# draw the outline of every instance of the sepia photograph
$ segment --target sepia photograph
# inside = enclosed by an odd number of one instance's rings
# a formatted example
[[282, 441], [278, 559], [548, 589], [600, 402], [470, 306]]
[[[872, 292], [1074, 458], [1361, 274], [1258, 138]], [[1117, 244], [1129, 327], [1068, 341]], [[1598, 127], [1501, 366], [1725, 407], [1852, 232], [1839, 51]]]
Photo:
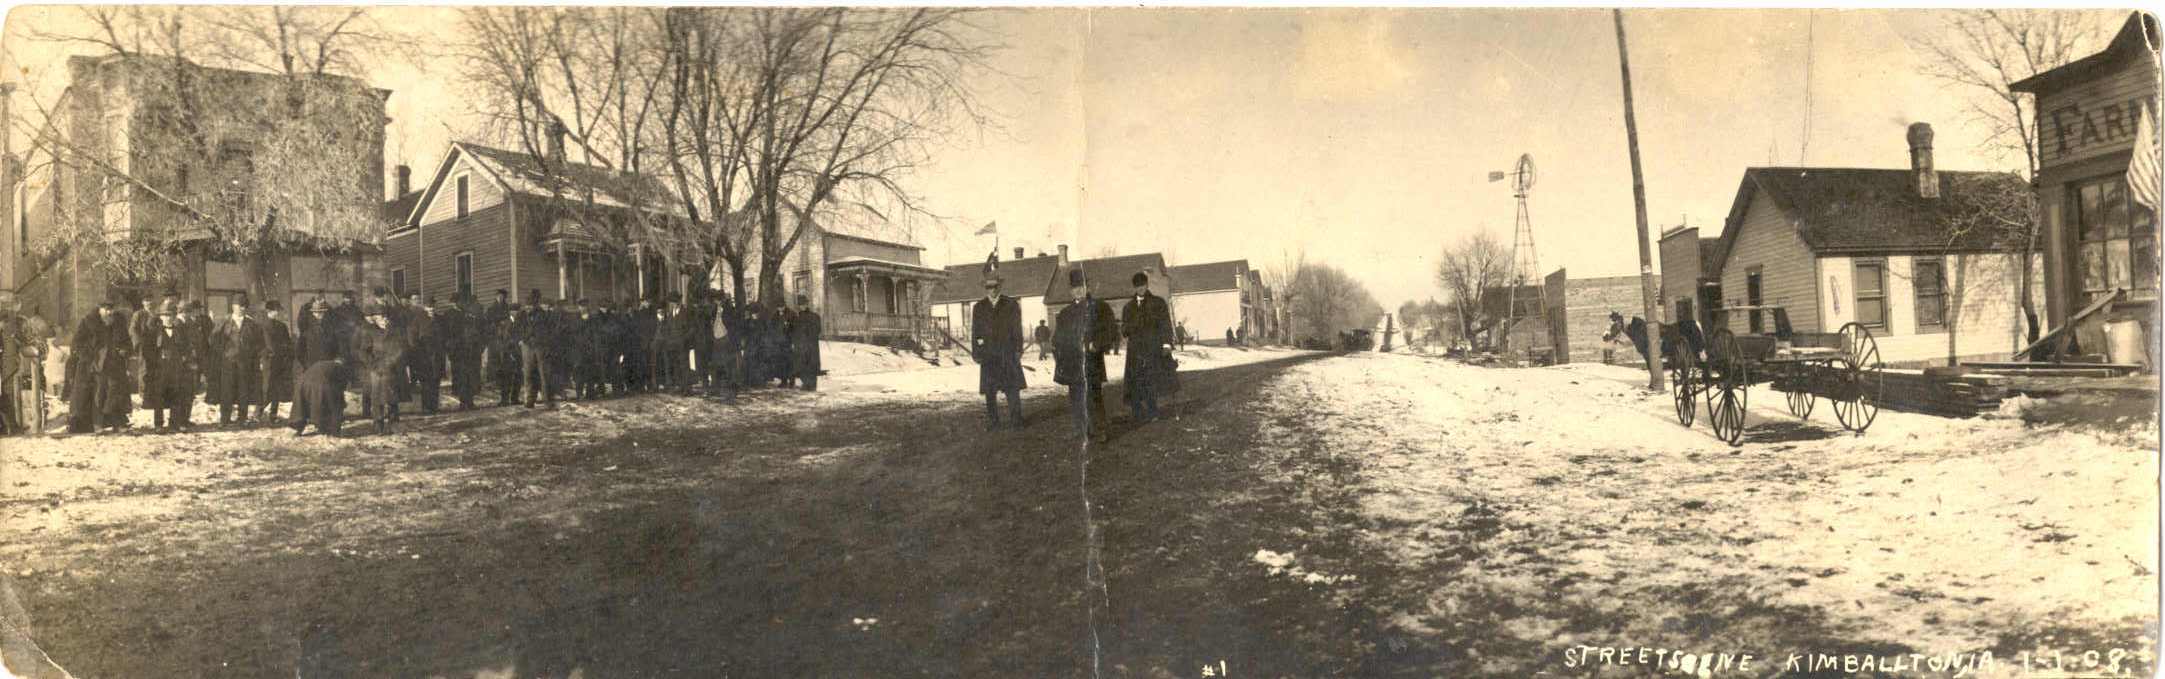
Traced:
[[13, 6], [0, 30], [0, 533], [0, 679], [256, 678], [591, 679], [662, 677], [2055, 678], [2159, 675], [2161, 26], [2147, 10], [1771, 8], [74, 4]]

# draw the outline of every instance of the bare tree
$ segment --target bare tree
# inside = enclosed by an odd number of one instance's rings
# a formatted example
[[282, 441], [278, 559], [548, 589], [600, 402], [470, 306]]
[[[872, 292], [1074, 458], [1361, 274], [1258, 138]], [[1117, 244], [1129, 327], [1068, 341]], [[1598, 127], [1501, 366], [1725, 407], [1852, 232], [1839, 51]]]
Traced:
[[[1961, 252], [1957, 246], [1966, 243], [1982, 243], [2004, 252], [2006, 244], [2036, 230], [2034, 220], [2037, 210], [2035, 194], [2028, 182], [2014, 174], [1950, 175], [1947, 193], [1952, 209], [1946, 243], [1951, 252], [1944, 267], [1952, 274], [1952, 281], [1938, 281], [1945, 291], [1946, 308], [1943, 312], [1947, 338], [1946, 360], [1949, 366], [1957, 366], [1959, 337], [1964, 312], [1971, 293], [1988, 290], [1970, 281], [1978, 255]], [[2023, 279], [2016, 284], [2017, 290], [2025, 290], [2029, 267], [2019, 263], [2016, 267]], [[2030, 255], [2023, 253], [2018, 256], [2027, 261]]]
[[[71, 85], [55, 103], [39, 102], [23, 125], [56, 205], [56, 220], [34, 249], [47, 256], [65, 251], [88, 259], [123, 288], [173, 283], [185, 256], [230, 257], [245, 264], [251, 292], [264, 295], [271, 256], [281, 252], [335, 252], [380, 238], [382, 94], [362, 81], [364, 63], [403, 55], [399, 43], [362, 9], [321, 7], [169, 8], [165, 7], [80, 7], [81, 19], [67, 32], [36, 32], [32, 38], [69, 44], [91, 60], [71, 62]], [[125, 85], [133, 106], [122, 108], [93, 102], [92, 89]]]
[[1492, 330], [1499, 330], [1507, 337], [1516, 315], [1508, 313], [1511, 294], [1502, 294], [1504, 306], [1496, 305], [1499, 287], [1518, 284], [1512, 280], [1510, 251], [1485, 229], [1464, 237], [1446, 247], [1437, 265], [1436, 275], [1438, 284], [1449, 297], [1451, 305], [1458, 311], [1459, 334], [1471, 341]]
[[1292, 316], [1292, 303], [1300, 293], [1294, 284], [1300, 272], [1307, 264], [1305, 251], [1297, 248], [1282, 251], [1277, 261], [1273, 262], [1262, 270], [1264, 282], [1273, 292], [1272, 306], [1273, 324], [1278, 333], [1277, 341], [1282, 344], [1294, 344], [1294, 332]]
[[1305, 339], [1329, 339], [1340, 331], [1373, 327], [1381, 318], [1384, 310], [1364, 285], [1340, 268], [1325, 263], [1308, 263], [1296, 271], [1291, 287], [1294, 294], [1291, 302], [1297, 326], [1296, 336]]
[[[1991, 132], [1981, 145], [2006, 157], [2020, 156], [2025, 161], [2026, 178], [2035, 181], [2040, 162], [2032, 96], [2012, 91], [2012, 84], [2066, 63], [2093, 50], [2104, 37], [2107, 26], [2093, 13], [2063, 10], [1981, 9], [1945, 11], [1941, 34], [1922, 36], [1911, 41], [1925, 56], [1922, 72], [1965, 94], [1971, 117]], [[2038, 319], [2031, 293], [2032, 269], [2042, 222], [2035, 214], [2024, 220], [2025, 230], [2006, 233], [2005, 244], [2022, 252], [2016, 295], [2032, 338], [2038, 335]]]

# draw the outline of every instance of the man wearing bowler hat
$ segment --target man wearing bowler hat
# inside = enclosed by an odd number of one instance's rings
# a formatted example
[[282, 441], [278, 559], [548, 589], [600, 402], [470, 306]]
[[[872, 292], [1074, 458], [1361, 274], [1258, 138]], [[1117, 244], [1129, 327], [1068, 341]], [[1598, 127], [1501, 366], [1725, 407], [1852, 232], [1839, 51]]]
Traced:
[[1120, 340], [1110, 305], [1091, 295], [1084, 273], [1080, 267], [1070, 269], [1068, 283], [1074, 301], [1060, 310], [1054, 322], [1055, 382], [1069, 387], [1070, 410], [1078, 437], [1087, 436], [1102, 444], [1106, 439], [1106, 420], [1101, 388], [1106, 379], [1104, 352]]
[[1020, 361], [1024, 341], [1022, 331], [1020, 305], [1015, 299], [1002, 294], [996, 258], [987, 258], [984, 280], [984, 298], [972, 304], [972, 351], [980, 370], [980, 392], [985, 400], [988, 430], [1000, 429], [1001, 419], [997, 401], [1000, 394], [1006, 394], [1012, 429], [1022, 429], [1023, 422], [1019, 391], [1027, 385]]

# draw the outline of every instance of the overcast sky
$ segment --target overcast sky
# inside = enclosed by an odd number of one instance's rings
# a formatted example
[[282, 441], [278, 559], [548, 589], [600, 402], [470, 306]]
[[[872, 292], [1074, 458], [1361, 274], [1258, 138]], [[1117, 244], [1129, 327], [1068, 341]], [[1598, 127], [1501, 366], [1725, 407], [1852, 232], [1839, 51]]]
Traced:
[[[970, 233], [987, 221], [999, 222], [1004, 247], [1072, 244], [1075, 253], [1164, 251], [1175, 264], [1245, 258], [1260, 268], [1292, 249], [1352, 271], [1390, 309], [1403, 300], [1443, 296], [1433, 282], [1433, 265], [1446, 243], [1484, 227], [1509, 243], [1515, 205], [1506, 185], [1485, 180], [1530, 153], [1540, 173], [1530, 206], [1542, 271], [1566, 267], [1573, 278], [1635, 273], [1636, 246], [1614, 27], [1605, 10], [1259, 10], [1051, 9], [991, 11], [976, 19], [1005, 45], [977, 92], [1001, 121], [999, 128], [951, 139], [910, 183], [949, 224], [917, 230], [932, 265], [980, 261], [993, 243]], [[1642, 159], [1654, 232], [1688, 221], [1714, 236], [1747, 166], [1906, 167], [1905, 127], [1916, 120], [1935, 125], [1938, 166], [1948, 170], [2018, 169], [2022, 161], [1981, 153], [1982, 129], [1964, 116], [1962, 95], [1918, 74], [1922, 59], [1908, 39], [1940, 29], [1931, 11], [1627, 10]], [[387, 64], [369, 79], [393, 91], [389, 160], [432, 169], [449, 140], [473, 128], [447, 63]], [[26, 25], [53, 20], [44, 8], [18, 8], [9, 14], [5, 43], [22, 76], [46, 98], [57, 90], [58, 47], [21, 40]], [[438, 31], [437, 41], [455, 40], [456, 10], [388, 6], [377, 10], [391, 25]], [[2110, 28], [2124, 17], [2107, 11], [2093, 18]]]

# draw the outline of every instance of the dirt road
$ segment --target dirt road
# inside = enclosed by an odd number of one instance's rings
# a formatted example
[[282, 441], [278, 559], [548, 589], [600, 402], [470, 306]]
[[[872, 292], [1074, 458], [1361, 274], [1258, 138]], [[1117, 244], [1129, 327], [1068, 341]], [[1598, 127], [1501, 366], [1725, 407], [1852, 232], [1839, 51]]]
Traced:
[[[1174, 420], [1116, 427], [1116, 439], [1089, 457], [1087, 494], [1100, 536], [1104, 606], [1092, 611], [1082, 465], [1057, 396], [1033, 395], [1027, 431], [987, 433], [971, 398], [756, 392], [737, 408], [679, 397], [641, 397], [539, 411], [503, 410], [422, 420], [400, 436], [294, 445], [270, 431], [189, 437], [118, 466], [70, 461], [63, 440], [7, 450], [0, 562], [44, 652], [79, 677], [1032, 676], [1209, 676], [1519, 676], [1586, 673], [1565, 665], [1567, 647], [1639, 645], [1758, 653], [1763, 677], [1780, 668], [1764, 659], [1799, 649], [1841, 654], [2145, 646], [2147, 620], [2104, 598], [2156, 593], [2154, 553], [2122, 554], [2141, 518], [2106, 525], [2077, 517], [2156, 501], [2125, 481], [2155, 478], [2155, 459], [2107, 441], [2090, 453], [2115, 460], [2076, 482], [2033, 446], [2065, 448], [2073, 434], [1890, 418], [1886, 438], [1834, 439], [1811, 424], [1734, 450], [1657, 425], [1667, 401], [1638, 395], [1609, 372], [1483, 370], [1397, 355], [1310, 356], [1186, 373]], [[1941, 543], [1920, 542], [1928, 557], [1880, 557], [1914, 502], [1854, 502], [1940, 483], [2013, 459], [2032, 461], [2039, 495], [2020, 515], [1956, 503], [1975, 564], [1947, 564]], [[2093, 507], [2056, 493], [2080, 485], [2114, 496]], [[1916, 445], [1914, 433], [1963, 437]], [[2070, 585], [2027, 582], [2058, 571]], [[2021, 522], [2052, 524], [2049, 541]]]

